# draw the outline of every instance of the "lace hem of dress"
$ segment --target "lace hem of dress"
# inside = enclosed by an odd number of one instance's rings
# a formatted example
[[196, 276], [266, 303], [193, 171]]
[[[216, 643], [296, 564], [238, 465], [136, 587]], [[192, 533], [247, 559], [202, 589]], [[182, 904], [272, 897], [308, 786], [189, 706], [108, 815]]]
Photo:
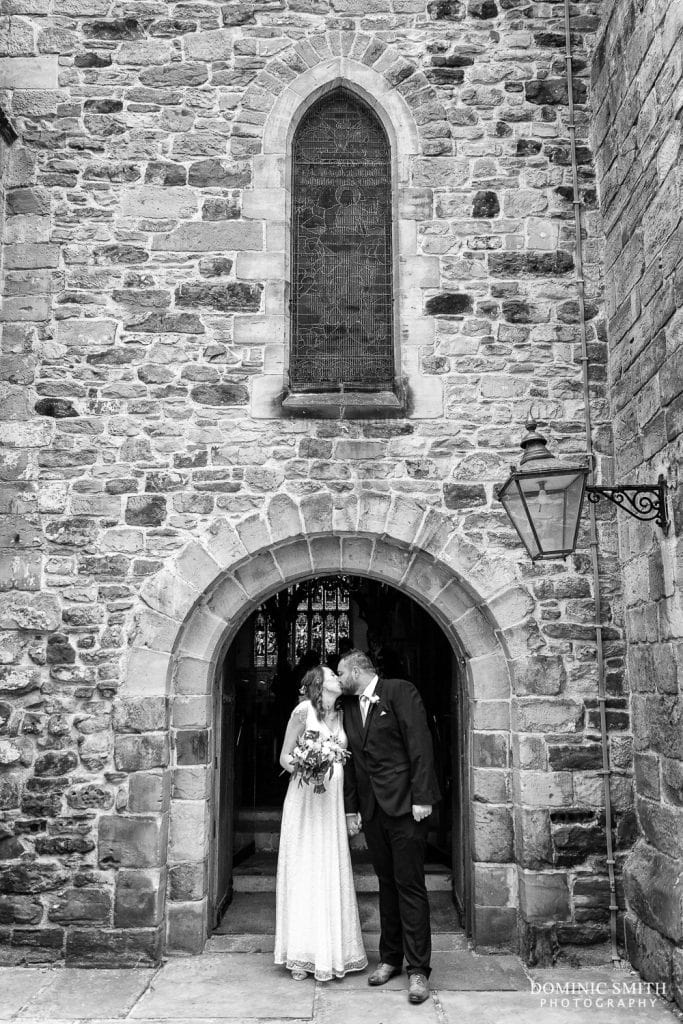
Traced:
[[321, 972], [316, 972], [315, 963], [288, 959], [285, 961], [276, 959], [275, 963], [280, 965], [284, 964], [287, 970], [294, 971], [304, 971], [314, 974], [315, 981], [329, 981], [335, 978], [343, 978], [346, 973], [354, 972], [364, 970], [368, 964], [367, 956], [360, 959], [346, 964], [345, 963], [343, 971]]

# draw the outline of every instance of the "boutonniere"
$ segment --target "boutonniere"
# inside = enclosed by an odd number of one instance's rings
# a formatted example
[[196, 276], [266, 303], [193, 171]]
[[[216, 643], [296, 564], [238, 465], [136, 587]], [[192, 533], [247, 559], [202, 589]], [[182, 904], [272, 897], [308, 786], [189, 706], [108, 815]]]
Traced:
[[373, 706], [379, 703], [380, 699], [379, 695], [375, 693], [372, 694], [372, 695], [368, 697], [368, 699]]

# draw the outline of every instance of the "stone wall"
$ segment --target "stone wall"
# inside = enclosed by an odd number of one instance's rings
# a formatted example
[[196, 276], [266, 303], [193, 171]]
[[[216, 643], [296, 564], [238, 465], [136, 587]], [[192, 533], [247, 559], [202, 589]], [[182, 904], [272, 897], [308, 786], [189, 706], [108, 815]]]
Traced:
[[[197, 805], [209, 806], [211, 722], [190, 710], [173, 725], [181, 733], [202, 722], [207, 743], [186, 749], [169, 730], [170, 697], [198, 694], [174, 660], [181, 644], [214, 651], [257, 599], [257, 584], [238, 583], [244, 604], [181, 628], [217, 572], [236, 573], [237, 554], [263, 552], [290, 517], [322, 544], [353, 530], [378, 543], [391, 522], [400, 549], [376, 569], [381, 579], [397, 571], [407, 553], [450, 557], [422, 572], [422, 592], [463, 593], [493, 634], [513, 682], [503, 696], [489, 674], [472, 693], [471, 822], [481, 943], [517, 941], [509, 923], [517, 918], [530, 956], [538, 939], [583, 944], [607, 937], [607, 889], [591, 579], [585, 549], [564, 563], [529, 564], [493, 495], [505, 477], [529, 408], [544, 422], [556, 454], [583, 451], [583, 417], [561, 11], [483, 0], [268, 0], [262, 3], [118, 3], [102, 0], [10, 0], [0, 98], [21, 134], [8, 166], [3, 321], [3, 499], [0, 703], [0, 801], [5, 819], [0, 846], [0, 930], [5, 960], [138, 961], [158, 958], [166, 940], [166, 892], [177, 911], [168, 933], [176, 948], [197, 947], [182, 935], [188, 902], [206, 900], [206, 889], [182, 854]], [[411, 147], [397, 159], [400, 365], [416, 399], [402, 418], [344, 421], [284, 418], [277, 401], [284, 382], [286, 223], [281, 217], [287, 167], [272, 145], [287, 135], [286, 115], [304, 83], [341, 79], [361, 87], [371, 80], [385, 122], [409, 126]], [[587, 134], [587, 45], [597, 25], [597, 4], [575, 3], [573, 22], [581, 190], [585, 205], [590, 367], [598, 449], [611, 454], [605, 340], [597, 272], [599, 227]], [[622, 612], [613, 518], [601, 520], [615, 824], [620, 852], [630, 844], [630, 739], [621, 645]], [[479, 653], [467, 607], [456, 603], [450, 622], [470, 663]], [[171, 796], [189, 807], [176, 832], [167, 843]], [[255, 570], [245, 563], [238, 580], [253, 581]], [[217, 629], [211, 649], [201, 630]]]
[[619, 523], [620, 552], [624, 567], [628, 675], [632, 696], [638, 841], [626, 865], [627, 935], [630, 957], [647, 978], [663, 981], [683, 1007], [683, 701], [683, 616], [681, 606], [683, 512], [680, 475], [683, 423], [683, 167], [681, 148], [683, 17], [681, 4], [617, 2], [614, 6], [596, 50], [592, 69], [595, 115], [592, 130], [605, 235], [605, 275], [615, 439], [614, 477], [620, 482], [654, 482], [662, 472], [671, 490], [673, 523], [667, 536], [625, 517]]

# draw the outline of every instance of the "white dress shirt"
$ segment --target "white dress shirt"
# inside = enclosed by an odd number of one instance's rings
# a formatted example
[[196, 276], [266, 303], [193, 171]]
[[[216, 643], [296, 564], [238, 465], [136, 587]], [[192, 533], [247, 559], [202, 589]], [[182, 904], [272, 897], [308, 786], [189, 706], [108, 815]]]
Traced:
[[364, 691], [359, 695], [360, 707], [363, 724], [365, 724], [372, 699], [374, 696], [376, 686], [378, 682], [378, 676], [375, 675]]

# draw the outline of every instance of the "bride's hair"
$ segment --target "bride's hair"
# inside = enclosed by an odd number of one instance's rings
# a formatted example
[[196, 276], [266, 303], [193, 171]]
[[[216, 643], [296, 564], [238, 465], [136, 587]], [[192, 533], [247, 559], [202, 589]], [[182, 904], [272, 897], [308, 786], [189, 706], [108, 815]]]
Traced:
[[314, 708], [319, 720], [323, 720], [323, 700], [322, 696], [324, 677], [324, 672], [322, 666], [316, 666], [307, 672], [302, 679], [302, 689]]

